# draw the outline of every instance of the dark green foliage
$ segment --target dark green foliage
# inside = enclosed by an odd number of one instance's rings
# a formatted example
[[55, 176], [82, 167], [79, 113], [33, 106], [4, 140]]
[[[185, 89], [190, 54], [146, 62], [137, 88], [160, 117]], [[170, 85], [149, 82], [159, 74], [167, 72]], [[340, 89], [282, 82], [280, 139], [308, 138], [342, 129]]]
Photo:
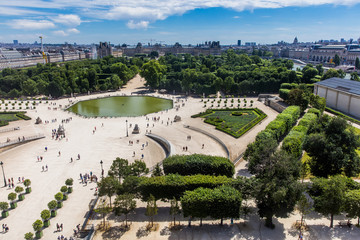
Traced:
[[299, 172], [299, 167], [296, 159], [282, 151], [279, 151], [262, 162], [263, 170], [258, 172], [256, 176], [257, 180], [255, 197], [260, 217], [266, 217], [266, 227], [275, 228], [271, 220], [274, 215], [278, 217], [286, 217], [293, 211], [295, 206], [301, 195], [302, 189], [301, 184], [297, 181]]
[[163, 161], [163, 165], [164, 171], [166, 175], [170, 174], [191, 175], [201, 174], [206, 175], [223, 176], [232, 177], [235, 171], [233, 163], [229, 159], [222, 157], [205, 155], [197, 154], [191, 155], [177, 155], [167, 158]]
[[72, 93], [85, 93], [88, 91], [93, 91], [113, 89], [117, 89], [138, 73], [138, 68], [143, 64], [143, 60], [137, 58], [129, 59], [122, 57], [116, 58], [112, 57], [108, 57], [97, 60], [90, 60], [74, 61], [59, 65], [57, 64], [39, 64], [35, 67], [31, 67], [24, 69], [4, 69], [0, 75], [0, 93], [5, 93], [5, 97], [17, 97], [21, 95], [31, 96], [39, 94], [44, 95], [50, 94], [53, 97], [58, 97], [64, 94], [70, 95]]
[[[315, 176], [322, 177], [327, 177], [330, 175], [342, 174], [343, 173], [347, 176], [356, 176], [360, 171], [360, 160], [356, 150], [360, 145], [359, 136], [355, 134], [353, 130], [344, 119], [337, 117], [333, 117], [325, 124], [318, 123], [316, 128], [314, 128], [314, 132], [307, 137], [304, 145], [304, 149], [309, 155], [311, 157], [310, 164], [311, 173]], [[324, 121], [321, 117], [318, 121]]]
[[32, 119], [24, 114], [27, 112], [0, 112], [0, 127], [8, 125], [9, 122], [13, 121], [22, 120], [20, 119], [26, 120], [28, 120]]
[[338, 54], [335, 54], [335, 55], [333, 62], [335, 63], [335, 67], [336, 66], [340, 65], [341, 60]]
[[[216, 109], [206, 110], [205, 112], [194, 115], [192, 117], [205, 117], [205, 122], [216, 126], [216, 129], [220, 130], [233, 136], [238, 138], [248, 131], [262, 120], [268, 116], [260, 110], [256, 108], [252, 109], [251, 107], [247, 109]], [[239, 114], [232, 114], [236, 112]], [[243, 113], [240, 116], [239, 113]]]
[[359, 70], [360, 68], [360, 61], [358, 57], [357, 57], [355, 61], [355, 68]]
[[141, 195], [143, 200], [148, 199], [151, 193], [157, 199], [172, 199], [174, 198], [179, 199], [185, 191], [190, 191], [200, 187], [209, 188], [214, 188], [222, 185], [231, 183], [233, 179], [222, 176], [196, 175], [188, 176], [184, 176], [171, 174], [165, 176], [145, 178], [141, 181], [139, 187], [139, 191]]
[[312, 180], [313, 184], [309, 192], [311, 196], [314, 201], [314, 207], [316, 211], [326, 216], [329, 215], [331, 216], [330, 227], [333, 227], [333, 216], [340, 214], [345, 202], [345, 192], [347, 191], [347, 187], [346, 182], [348, 181], [346, 177], [338, 175], [330, 178], [331, 179], [321, 178], [316, 178]]
[[280, 98], [281, 98], [285, 101], [287, 101], [289, 96], [289, 94], [291, 90], [289, 89], [279, 89], [279, 94]]
[[318, 117], [313, 113], [309, 113], [308, 111], [299, 122], [298, 126], [295, 126], [284, 139], [282, 145], [282, 149], [286, 151], [288, 153], [296, 158], [300, 157], [302, 153], [303, 144], [305, 140], [308, 130], [309, 129], [311, 125], [315, 123]]
[[186, 191], [181, 198], [181, 203], [183, 211], [184, 217], [190, 216], [200, 218], [204, 218], [208, 216], [214, 219], [221, 219], [221, 225], [223, 218], [239, 218], [240, 214], [240, 209], [242, 200], [240, 192], [233, 188], [229, 186], [222, 186], [214, 189], [202, 188], [198, 188], [192, 191]]

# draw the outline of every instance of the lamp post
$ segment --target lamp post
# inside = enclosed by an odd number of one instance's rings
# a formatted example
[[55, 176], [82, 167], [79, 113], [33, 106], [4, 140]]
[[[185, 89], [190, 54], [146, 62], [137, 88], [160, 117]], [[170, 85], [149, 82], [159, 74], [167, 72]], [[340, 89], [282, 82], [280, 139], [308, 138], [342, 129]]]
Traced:
[[103, 161], [102, 160], [100, 161], [101, 167], [101, 174], [103, 180], [104, 174], [103, 165]]
[[128, 137], [128, 120], [126, 120], [126, 137]]
[[3, 162], [1, 160], [0, 164], [2, 168], [3, 175], [4, 179], [4, 187], [6, 187], [7, 186], [6, 179], [3, 166]]

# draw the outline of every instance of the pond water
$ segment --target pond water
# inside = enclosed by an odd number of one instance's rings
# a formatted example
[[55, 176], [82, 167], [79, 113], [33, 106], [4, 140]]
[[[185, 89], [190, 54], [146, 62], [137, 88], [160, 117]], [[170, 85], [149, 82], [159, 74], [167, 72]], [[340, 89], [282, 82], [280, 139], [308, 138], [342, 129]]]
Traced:
[[145, 115], [150, 113], [162, 111], [173, 107], [173, 101], [171, 100], [161, 98], [146, 96], [122, 96], [118, 97], [109, 97], [105, 98], [82, 101], [75, 104], [69, 108], [67, 110], [83, 116], [90, 117], [132, 117]]

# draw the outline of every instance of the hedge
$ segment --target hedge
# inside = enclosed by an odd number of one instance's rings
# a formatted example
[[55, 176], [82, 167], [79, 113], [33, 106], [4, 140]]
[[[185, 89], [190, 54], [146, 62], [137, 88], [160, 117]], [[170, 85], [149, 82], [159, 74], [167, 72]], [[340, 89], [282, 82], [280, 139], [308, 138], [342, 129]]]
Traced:
[[193, 191], [186, 191], [181, 198], [181, 203], [184, 217], [188, 217], [188, 216], [200, 218], [210, 217], [214, 219], [233, 218], [240, 218], [240, 209], [242, 200], [241, 193], [235, 189], [229, 186], [223, 186], [214, 189], [198, 188]]
[[283, 149], [290, 154], [296, 158], [300, 157], [302, 153], [302, 149], [308, 130], [312, 123], [313, 123], [318, 119], [318, 115], [315, 115], [317, 114], [311, 112], [307, 112], [299, 122], [299, 124], [293, 128], [285, 138], [282, 144], [282, 149]]
[[358, 124], [360, 124], [360, 121], [344, 114], [328, 107], [325, 108], [326, 111], [338, 116], [342, 117], [343, 118], [348, 121]]
[[298, 87], [298, 84], [294, 83], [283, 83], [280, 85], [280, 89], [290, 89], [290, 90]]
[[18, 117], [24, 120], [30, 120], [32, 119], [24, 114], [27, 112], [19, 112], [15, 115]]
[[318, 109], [314, 108], [310, 108], [307, 112], [309, 113], [313, 113], [317, 115], [319, 118], [321, 114], [321, 111]]
[[276, 117], [276, 119], [269, 123], [265, 130], [270, 131], [268, 130], [272, 131], [274, 138], [279, 141], [282, 136], [285, 135], [296, 122], [300, 115], [300, 107], [298, 106], [291, 106], [287, 108], [284, 111]]
[[235, 132], [229, 129], [230, 128], [226, 125], [226, 121], [224, 125], [220, 124], [217, 124], [216, 118], [213, 119], [209, 118], [205, 119], [204, 123], [208, 123], [214, 125], [216, 129], [224, 132], [236, 138], [238, 138], [244, 134], [261, 121], [268, 116], [263, 112], [257, 108], [248, 108], [242, 109], [244, 108], [240, 108], [234, 109], [226, 108], [224, 109], [208, 109], [204, 112], [199, 113], [191, 116], [192, 118], [203, 117], [214, 112], [214, 110], [219, 111], [239, 111], [243, 110], [250, 111], [255, 111], [259, 116], [242, 127], [242, 128]]
[[285, 101], [287, 100], [289, 95], [290, 89], [279, 89], [279, 97], [283, 99]]
[[223, 176], [232, 177], [235, 172], [233, 163], [229, 159], [222, 157], [197, 154], [192, 155], [176, 155], [166, 158], [163, 162], [163, 168], [166, 175], [170, 174], [189, 175], [194, 175], [199, 174], [208, 175]]
[[225, 176], [196, 175], [187, 176], [183, 176], [176, 174], [172, 174], [168, 175], [148, 178], [143, 178], [139, 185], [139, 191], [143, 200], [147, 200], [151, 194], [157, 199], [171, 199], [175, 198], [179, 200], [185, 191], [191, 191], [195, 189], [200, 187], [209, 188], [214, 188], [225, 184], [229, 184], [234, 180]]

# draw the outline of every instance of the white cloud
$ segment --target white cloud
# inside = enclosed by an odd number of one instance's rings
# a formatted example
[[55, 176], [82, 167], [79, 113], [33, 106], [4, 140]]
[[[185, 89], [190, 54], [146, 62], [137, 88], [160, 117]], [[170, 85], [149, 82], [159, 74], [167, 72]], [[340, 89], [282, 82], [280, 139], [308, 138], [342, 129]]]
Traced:
[[70, 28], [72, 29], [68, 29], [64, 31], [65, 30], [61, 30], [53, 31], [53, 34], [59, 36], [68, 36], [72, 34], [77, 34], [81, 32], [79, 30], [75, 28]]
[[53, 31], [53, 34], [59, 36], [68, 36], [69, 34], [62, 30], [56, 30], [58, 31]]
[[[56, 23], [62, 24], [67, 26], [76, 27], [82, 22], [80, 16], [71, 13], [75, 11], [81, 13], [81, 17], [88, 17], [91, 19], [128, 20], [128, 27], [144, 28], [148, 26], [149, 22], [167, 19], [169, 16], [180, 15], [192, 10], [218, 7], [232, 9], [237, 11], [272, 8], [294, 7], [317, 6], [326, 4], [337, 5], [344, 5], [349, 6], [360, 3], [360, 0], [151, 0], [133, 0], [131, 1], [119, 0], [23, 0], [0, 0], [0, 15], [9, 15], [10, 11], [2, 10], [6, 8], [12, 8], [16, 14], [23, 14], [24, 18], [30, 14], [23, 11], [33, 11], [34, 8], [43, 10], [48, 9], [56, 10], [60, 9], [64, 12], [69, 12], [69, 14], [63, 14], [49, 18]], [[44, 12], [38, 15], [42, 17], [48, 13]]]
[[[40, 12], [31, 10], [26, 10], [18, 8], [13, 7], [0, 7], [0, 16], [15, 16], [28, 15], [32, 15], [41, 14]], [[0, 5], [1, 6], [1, 3]]]
[[235, 16], [232, 18], [237, 19], [241, 18], [239, 17], [241, 16]]
[[136, 22], [132, 20], [131, 20], [127, 23], [127, 27], [131, 29], [144, 29], [148, 28], [149, 22], [150, 21], [142, 21]]
[[14, 29], [33, 30], [45, 29], [54, 28], [55, 26], [56, 25], [52, 22], [47, 20], [40, 20], [22, 19], [17, 19], [10, 21], [6, 24], [9, 26]]
[[51, 17], [51, 18], [54, 22], [69, 26], [77, 26], [81, 24], [81, 20], [79, 16], [78, 15], [70, 14], [64, 15], [66, 14], [61, 14], [55, 17]]
[[70, 28], [72, 29], [68, 29], [67, 31], [68, 33], [77, 34], [81, 32], [79, 30], [75, 28]]

